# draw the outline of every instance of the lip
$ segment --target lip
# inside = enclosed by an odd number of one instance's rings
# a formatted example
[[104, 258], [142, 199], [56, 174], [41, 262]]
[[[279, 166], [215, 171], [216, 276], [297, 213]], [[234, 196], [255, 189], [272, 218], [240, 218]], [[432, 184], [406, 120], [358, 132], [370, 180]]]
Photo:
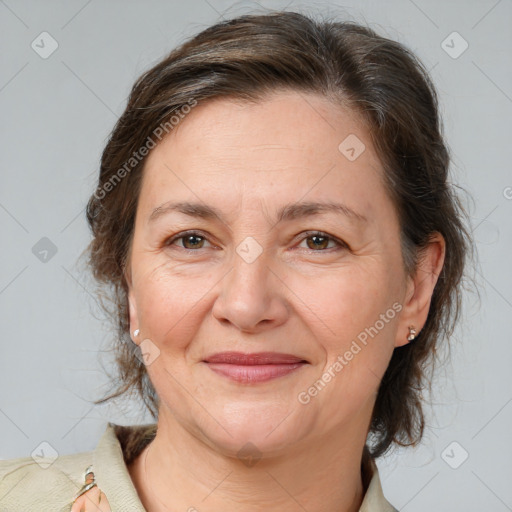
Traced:
[[289, 354], [273, 352], [246, 353], [231, 351], [227, 352], [217, 353], [207, 357], [204, 362], [211, 363], [220, 363], [238, 365], [269, 365], [290, 364], [308, 362], [302, 358]]
[[224, 352], [210, 356], [204, 361], [212, 371], [220, 375], [228, 378], [236, 382], [249, 384], [266, 381], [285, 376], [297, 370], [303, 366], [310, 363], [305, 360], [293, 355], [273, 352], [263, 352], [250, 354], [246, 354], [238, 352]]

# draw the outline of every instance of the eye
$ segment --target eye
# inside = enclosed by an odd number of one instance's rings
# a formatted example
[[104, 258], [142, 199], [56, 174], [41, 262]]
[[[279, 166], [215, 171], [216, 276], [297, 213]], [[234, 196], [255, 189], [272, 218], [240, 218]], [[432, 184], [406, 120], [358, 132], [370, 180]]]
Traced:
[[[314, 232], [307, 232], [305, 237], [300, 240], [306, 241], [308, 248], [315, 252], [332, 252], [325, 249], [331, 249], [348, 248], [348, 245], [344, 242], [323, 232], [318, 231]], [[334, 247], [328, 247], [330, 241], [335, 244]]]
[[[302, 237], [301, 242], [306, 241], [308, 248], [315, 252], [331, 252], [326, 249], [334, 249], [336, 250], [342, 248], [349, 249], [348, 245], [344, 242], [323, 232], [317, 231], [310, 232], [306, 232], [306, 236]], [[166, 246], [170, 246], [175, 245], [175, 242], [181, 240], [180, 248], [192, 251], [205, 248], [203, 243], [208, 240], [203, 234], [197, 231], [186, 231], [178, 234], [166, 240], [164, 244]], [[334, 246], [329, 247], [329, 243], [333, 243]]]
[[175, 245], [174, 244], [175, 241], [182, 240], [181, 248], [185, 249], [190, 250], [202, 249], [206, 238], [200, 232], [194, 231], [187, 231], [189, 232], [180, 233], [172, 237], [165, 241], [165, 246]]

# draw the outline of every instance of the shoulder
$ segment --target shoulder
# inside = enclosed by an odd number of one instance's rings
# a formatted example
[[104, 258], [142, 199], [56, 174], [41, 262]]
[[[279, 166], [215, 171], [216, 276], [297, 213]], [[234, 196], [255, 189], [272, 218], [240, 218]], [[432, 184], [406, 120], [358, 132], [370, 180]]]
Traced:
[[85, 468], [93, 462], [93, 451], [67, 455], [62, 455], [55, 458], [41, 458], [23, 457], [0, 461], [0, 511], [5, 512], [11, 512], [44, 510], [69, 511], [71, 507], [73, 498], [83, 485]]
[[37, 512], [49, 510], [53, 512], [70, 512], [76, 494], [84, 491], [86, 483], [86, 471], [91, 474], [96, 487], [94, 492], [100, 490], [108, 499], [113, 510], [129, 510], [133, 512], [145, 512], [129, 474], [127, 466], [154, 437], [156, 433], [156, 424], [125, 426], [109, 423], [94, 450], [67, 455], [60, 455], [55, 458], [45, 457], [43, 452], [40, 457], [24, 457], [0, 461], [0, 512]]

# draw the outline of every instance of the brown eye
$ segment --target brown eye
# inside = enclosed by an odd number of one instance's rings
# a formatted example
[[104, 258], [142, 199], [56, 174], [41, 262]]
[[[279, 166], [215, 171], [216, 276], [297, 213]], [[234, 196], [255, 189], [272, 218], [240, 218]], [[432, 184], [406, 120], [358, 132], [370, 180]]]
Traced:
[[[347, 244], [337, 239], [322, 232], [312, 232], [302, 239], [302, 241], [306, 241], [307, 247], [308, 248], [315, 252], [332, 252], [326, 249], [348, 248]], [[333, 243], [335, 245], [329, 247], [329, 243]]]
[[313, 235], [314, 236], [310, 236], [306, 239], [308, 242], [308, 247], [313, 250], [318, 249], [326, 249], [328, 245], [329, 241], [328, 237]]
[[188, 249], [193, 249], [202, 248], [202, 246], [204, 242], [204, 238], [200, 236], [196, 235], [186, 235], [188, 236], [180, 237], [182, 238], [184, 247]]
[[[193, 250], [202, 249], [207, 238], [197, 232], [189, 232], [187, 233], [181, 233], [167, 240], [165, 243], [166, 246], [179, 245], [177, 246], [188, 250]], [[183, 241], [178, 245], [176, 242], [180, 240]]]

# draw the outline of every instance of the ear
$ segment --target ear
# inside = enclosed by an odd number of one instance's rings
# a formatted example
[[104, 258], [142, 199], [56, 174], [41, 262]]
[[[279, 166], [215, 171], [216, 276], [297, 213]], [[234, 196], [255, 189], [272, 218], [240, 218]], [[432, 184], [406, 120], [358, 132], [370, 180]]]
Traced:
[[414, 326], [417, 336], [426, 322], [434, 289], [443, 266], [445, 257], [445, 249], [446, 245], [443, 236], [436, 231], [431, 237], [427, 246], [422, 250], [414, 276], [408, 276], [404, 301], [397, 332], [397, 338], [395, 341], [395, 347], [403, 346], [409, 342], [407, 338], [409, 334], [409, 326]]

